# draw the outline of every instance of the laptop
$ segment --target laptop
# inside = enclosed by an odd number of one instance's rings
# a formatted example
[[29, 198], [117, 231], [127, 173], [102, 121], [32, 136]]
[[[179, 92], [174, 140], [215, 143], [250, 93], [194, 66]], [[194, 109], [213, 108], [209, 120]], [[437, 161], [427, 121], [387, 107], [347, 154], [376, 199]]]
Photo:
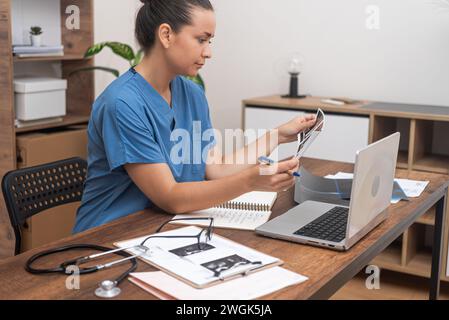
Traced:
[[400, 136], [399, 131], [362, 149], [357, 151], [349, 206], [344, 206], [314, 201], [306, 201], [279, 216], [256, 228], [256, 233], [269, 237], [318, 246], [343, 251], [347, 250], [385, 219], [388, 215], [388, 209], [392, 195], [393, 186]]

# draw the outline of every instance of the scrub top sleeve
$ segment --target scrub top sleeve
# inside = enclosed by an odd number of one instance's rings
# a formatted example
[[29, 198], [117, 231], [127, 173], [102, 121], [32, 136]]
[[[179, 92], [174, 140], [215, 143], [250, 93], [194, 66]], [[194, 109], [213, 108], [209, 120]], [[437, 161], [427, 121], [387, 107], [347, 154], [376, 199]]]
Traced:
[[145, 117], [141, 115], [139, 116], [134, 109], [122, 100], [118, 100], [113, 107], [108, 109], [104, 116], [103, 123], [103, 138], [106, 155], [111, 172], [125, 164], [138, 163], [166, 163], [159, 145], [154, 138], [150, 123], [146, 124], [144, 122]]

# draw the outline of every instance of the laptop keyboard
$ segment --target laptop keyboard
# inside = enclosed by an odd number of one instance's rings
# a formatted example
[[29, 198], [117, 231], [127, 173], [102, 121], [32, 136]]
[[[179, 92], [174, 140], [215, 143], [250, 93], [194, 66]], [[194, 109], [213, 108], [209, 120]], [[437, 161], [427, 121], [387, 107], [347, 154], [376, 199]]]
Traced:
[[349, 208], [342, 207], [336, 206], [305, 226], [293, 233], [296, 235], [304, 236], [329, 241], [336, 242], [340, 242], [345, 238], [346, 234], [346, 229], [347, 225], [348, 215]]

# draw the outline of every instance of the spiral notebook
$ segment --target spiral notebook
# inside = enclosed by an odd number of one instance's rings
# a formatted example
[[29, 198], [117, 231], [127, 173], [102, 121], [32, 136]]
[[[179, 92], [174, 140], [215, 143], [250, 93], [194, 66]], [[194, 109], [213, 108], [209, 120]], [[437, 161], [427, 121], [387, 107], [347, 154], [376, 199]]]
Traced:
[[[268, 221], [271, 214], [271, 209], [277, 197], [277, 192], [270, 192], [254, 191], [245, 194], [218, 206], [203, 210], [196, 211], [189, 214], [177, 215], [174, 219], [190, 218], [197, 217], [214, 217], [214, 227], [219, 228], [224, 228], [248, 230], [254, 230], [259, 226]], [[199, 221], [194, 223], [191, 221], [175, 221], [171, 223], [182, 224], [191, 224], [203, 226], [208, 226], [209, 222], [207, 221], [203, 222]]]

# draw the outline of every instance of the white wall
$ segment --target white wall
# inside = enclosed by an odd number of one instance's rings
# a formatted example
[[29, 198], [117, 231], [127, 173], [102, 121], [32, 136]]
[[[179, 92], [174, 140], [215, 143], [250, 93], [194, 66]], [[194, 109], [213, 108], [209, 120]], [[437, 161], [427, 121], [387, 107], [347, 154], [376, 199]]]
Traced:
[[[214, 125], [219, 129], [241, 127], [241, 99], [272, 94], [286, 93], [288, 89], [288, 76], [285, 70], [292, 52], [301, 52], [305, 59], [304, 71], [300, 78], [300, 92], [323, 96], [345, 96], [383, 101], [442, 105], [449, 106], [449, 6], [447, 0], [260, 0], [211, 0], [215, 7], [217, 19], [216, 37], [213, 41], [213, 57], [201, 72], [206, 82], [206, 92], [209, 100]], [[95, 42], [114, 40], [134, 44], [134, 22], [136, 11], [140, 4], [140, 0], [95, 0]], [[118, 68], [122, 72], [128, 69], [128, 64], [107, 50], [96, 57], [96, 64]], [[379, 8], [379, 30], [368, 30], [366, 26], [368, 15], [365, 10], [372, 4]], [[96, 72], [96, 93], [100, 93], [114, 77], [105, 73]]]
[[29, 31], [31, 26], [39, 26], [43, 29], [42, 40], [43, 45], [61, 45], [61, 33], [60, 6], [60, 2], [52, 0], [13, 0], [11, 3], [12, 25], [12, 41], [14, 45], [30, 45], [30, 40]]
[[[432, 104], [449, 106], [449, 6], [446, 0], [338, 0], [211, 0], [215, 7], [217, 18], [216, 38], [213, 45], [213, 58], [203, 70], [214, 123], [218, 129], [240, 127], [240, 108], [242, 99], [264, 95], [286, 93], [288, 89], [288, 76], [278, 70], [282, 61], [288, 60], [290, 54], [296, 51], [301, 52], [305, 59], [304, 71], [300, 78], [300, 91], [321, 96], [345, 96], [393, 102]], [[380, 30], [367, 30], [366, 25], [368, 15], [365, 11], [368, 5], [375, 5], [379, 7]]]
[[[138, 0], [94, 0], [94, 7], [95, 20], [94, 31], [94, 42], [97, 43], [105, 41], [116, 41], [126, 43], [137, 49], [138, 47], [135, 40], [134, 33], [135, 19], [138, 9], [143, 4]], [[99, 66], [104, 66], [117, 69], [122, 73], [127, 71], [130, 66], [128, 62], [112, 53], [109, 48], [105, 48], [101, 53], [96, 56], [95, 60], [95, 64]], [[95, 89], [97, 97], [115, 77], [109, 73], [101, 71], [95, 71]]]

